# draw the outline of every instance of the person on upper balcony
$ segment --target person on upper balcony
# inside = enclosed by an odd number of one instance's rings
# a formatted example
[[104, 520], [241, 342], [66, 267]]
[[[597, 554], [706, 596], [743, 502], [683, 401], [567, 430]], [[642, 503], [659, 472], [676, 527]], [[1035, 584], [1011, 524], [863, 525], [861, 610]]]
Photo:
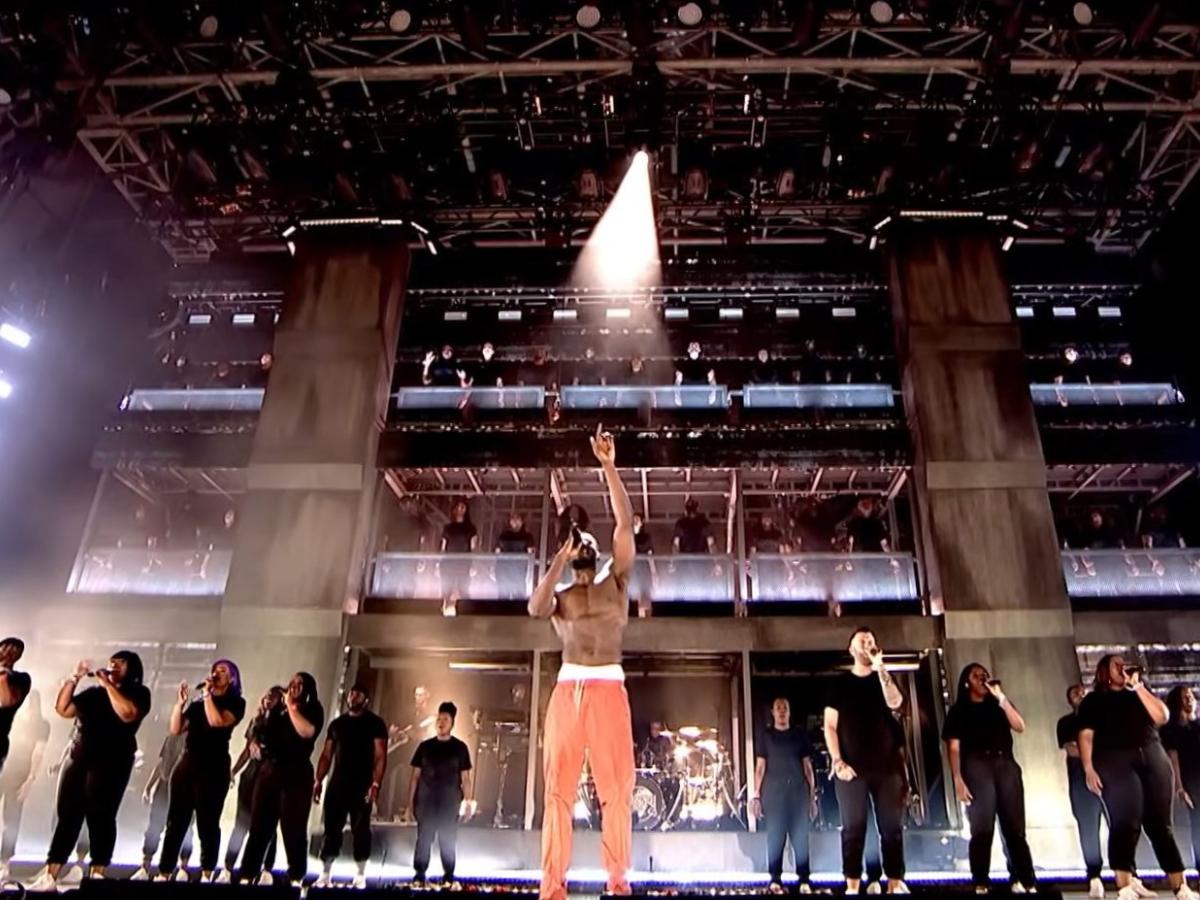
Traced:
[[574, 372], [572, 384], [578, 386], [606, 386], [608, 382], [605, 364], [597, 358], [596, 353], [593, 347], [589, 346], [585, 349], [583, 359], [578, 361], [574, 365]]
[[1089, 512], [1088, 517], [1074, 542], [1077, 549], [1111, 549], [1123, 547], [1124, 543], [1116, 529], [1100, 508], [1094, 508]]
[[781, 383], [779, 367], [772, 359], [768, 349], [764, 347], [758, 350], [754, 361], [749, 368], [746, 380], [746, 384], [777, 384]]
[[886, 526], [879, 514], [875, 498], [862, 496], [857, 503], [854, 511], [846, 524], [847, 540], [847, 550], [851, 553], [883, 553], [890, 552], [890, 545]]
[[1169, 513], [1166, 507], [1159, 505], [1150, 508], [1147, 514], [1147, 522], [1140, 535], [1140, 543], [1145, 549], [1183, 548], [1187, 546], [1182, 534], [1171, 522]]
[[634, 386], [643, 386], [652, 384], [652, 375], [642, 354], [634, 353], [628, 364], [622, 367], [621, 374], [613, 379], [613, 383]]
[[675, 374], [675, 382], [676, 386], [699, 385], [717, 385], [715, 370], [710, 362], [702, 357], [702, 349], [699, 342], [693, 341], [688, 344], [686, 358], [677, 362]]
[[481, 348], [479, 361], [472, 363], [466, 371], [466, 386], [485, 388], [503, 388], [505, 384], [503, 364], [495, 360], [495, 347], [490, 341], [484, 343]]
[[517, 377], [519, 385], [526, 386], [539, 386], [551, 390], [557, 389], [558, 381], [556, 366], [549, 358], [545, 347], [536, 347], [533, 351], [532, 358], [521, 365], [518, 369]]
[[688, 498], [685, 503], [685, 515], [676, 521], [673, 539], [673, 549], [676, 554], [716, 554], [716, 544], [709, 518], [699, 510], [699, 502], [694, 498]]
[[469, 383], [466, 372], [457, 358], [451, 345], [446, 344], [441, 348], [440, 355], [430, 351], [424, 356], [422, 374], [422, 384], [426, 386], [439, 387], [466, 387]]

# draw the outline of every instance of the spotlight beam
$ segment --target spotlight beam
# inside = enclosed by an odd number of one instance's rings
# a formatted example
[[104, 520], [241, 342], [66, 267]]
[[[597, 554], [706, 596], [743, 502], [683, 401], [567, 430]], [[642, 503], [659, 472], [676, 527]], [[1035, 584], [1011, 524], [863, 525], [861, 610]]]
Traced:
[[662, 278], [649, 169], [649, 155], [642, 149], [635, 154], [620, 186], [585, 245], [576, 264], [572, 278], [573, 285], [618, 291], [636, 292], [657, 286]]

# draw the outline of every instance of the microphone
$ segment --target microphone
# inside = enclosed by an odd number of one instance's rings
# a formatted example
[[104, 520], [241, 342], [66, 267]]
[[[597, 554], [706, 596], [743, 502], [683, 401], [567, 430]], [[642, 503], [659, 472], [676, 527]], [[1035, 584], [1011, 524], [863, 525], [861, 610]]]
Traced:
[[101, 675], [106, 675], [111, 676], [113, 670], [105, 668], [104, 669], [100, 669], [89, 671], [85, 674], [89, 677], [95, 678]]

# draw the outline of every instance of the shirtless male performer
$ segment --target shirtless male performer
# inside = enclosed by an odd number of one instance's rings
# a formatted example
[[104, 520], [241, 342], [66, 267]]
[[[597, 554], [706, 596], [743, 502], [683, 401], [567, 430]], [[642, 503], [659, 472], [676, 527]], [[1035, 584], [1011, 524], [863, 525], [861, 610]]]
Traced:
[[[621, 664], [622, 637], [628, 618], [627, 586], [635, 554], [631, 503], [615, 466], [615, 448], [612, 436], [599, 427], [590, 444], [606, 479], [615, 518], [611, 564], [597, 574], [598, 545], [593, 535], [574, 527], [527, 603], [531, 617], [549, 618], [563, 645], [563, 664], [547, 709], [544, 736], [545, 809], [542, 827], [542, 878], [539, 895], [542, 900], [566, 900], [566, 875], [571, 853], [574, 803], [586, 751], [602, 809], [602, 856], [609, 894], [629, 895], [627, 873], [630, 863], [632, 833], [630, 806], [635, 779], [634, 750], [630, 709]], [[555, 590], [569, 566], [572, 584], [560, 591]]]

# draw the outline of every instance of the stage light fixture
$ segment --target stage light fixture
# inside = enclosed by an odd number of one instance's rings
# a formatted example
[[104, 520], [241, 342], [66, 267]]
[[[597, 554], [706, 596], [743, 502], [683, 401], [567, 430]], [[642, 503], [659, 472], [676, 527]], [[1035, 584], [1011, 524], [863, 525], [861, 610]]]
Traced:
[[492, 170], [488, 177], [489, 193], [492, 199], [499, 202], [504, 202], [508, 200], [509, 194], [509, 187], [508, 180], [504, 173]]
[[19, 327], [8, 322], [4, 322], [0, 327], [0, 338], [9, 343], [19, 348], [24, 349], [30, 345], [32, 339], [31, 334]]
[[588, 3], [584, 3], [579, 6], [576, 11], [575, 18], [577, 25], [581, 28], [588, 30], [595, 28], [600, 24], [601, 18], [601, 10], [596, 4]]
[[589, 169], [584, 169], [580, 174], [578, 181], [578, 192], [581, 199], [590, 200], [598, 199], [600, 196], [600, 180], [595, 170]]
[[1077, 25], [1083, 27], [1089, 26], [1093, 23], [1095, 16], [1094, 10], [1091, 3], [1080, 0], [1080, 2], [1074, 2], [1071, 7], [1071, 17], [1073, 22]]
[[14, 389], [12, 384], [3, 377], [3, 375], [0, 375], [0, 399], [8, 399], [12, 394]]
[[703, 21], [705, 13], [702, 5], [697, 2], [684, 2], [677, 7], [676, 16], [680, 24], [686, 27], [696, 27]]
[[889, 25], [895, 18], [896, 8], [890, 0], [859, 0], [860, 18], [866, 23], [877, 26]]
[[413, 31], [418, 27], [420, 20], [420, 12], [416, 5], [411, 3], [395, 4], [389, 3], [384, 6], [384, 20], [387, 24], [388, 30], [394, 34], [407, 34]]

